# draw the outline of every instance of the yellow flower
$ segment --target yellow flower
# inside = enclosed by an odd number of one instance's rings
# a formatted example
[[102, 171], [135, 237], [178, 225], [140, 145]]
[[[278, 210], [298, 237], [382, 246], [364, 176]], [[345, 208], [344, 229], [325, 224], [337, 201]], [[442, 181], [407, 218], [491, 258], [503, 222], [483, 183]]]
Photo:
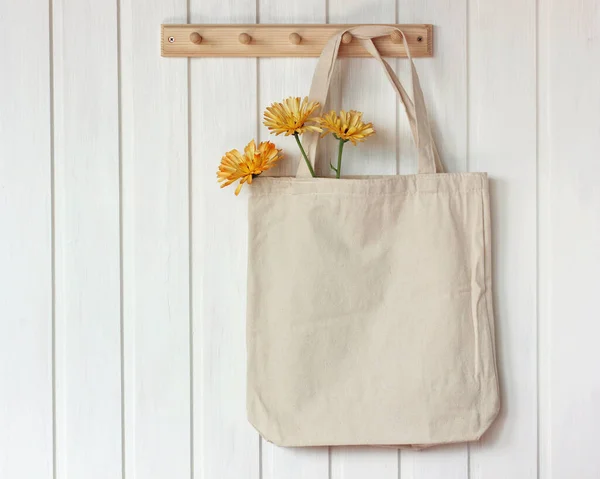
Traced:
[[271, 168], [283, 157], [280, 149], [278, 150], [272, 142], [261, 142], [257, 149], [254, 139], [244, 148], [244, 155], [235, 149], [228, 152], [222, 157], [220, 166], [217, 172], [218, 182], [222, 183], [221, 188], [228, 186], [238, 180], [241, 180], [235, 191], [235, 195], [238, 195], [244, 183], [251, 184], [254, 177]]
[[274, 103], [264, 111], [264, 124], [273, 134], [278, 135], [282, 133], [286, 136], [301, 134], [307, 131], [311, 131], [320, 132], [321, 130], [318, 126], [305, 124], [308, 122], [313, 122], [317, 119], [308, 117], [320, 106], [318, 102], [308, 102], [308, 96], [302, 100], [298, 97], [290, 97], [279, 103]]
[[322, 135], [322, 137], [331, 132], [337, 139], [345, 141], [351, 141], [355, 146], [357, 142], [361, 142], [375, 133], [372, 123], [365, 124], [362, 120], [362, 112], [351, 110], [348, 112], [340, 111], [339, 117], [334, 110], [317, 119], [318, 123], [323, 127], [325, 131]]

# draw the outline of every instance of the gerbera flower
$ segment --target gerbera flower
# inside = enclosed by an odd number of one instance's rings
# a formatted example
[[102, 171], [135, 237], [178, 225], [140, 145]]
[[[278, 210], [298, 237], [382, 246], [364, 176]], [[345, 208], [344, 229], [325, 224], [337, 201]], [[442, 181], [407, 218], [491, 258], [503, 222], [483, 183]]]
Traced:
[[322, 132], [321, 128], [315, 125], [308, 125], [307, 122], [313, 122], [318, 119], [309, 117], [320, 105], [318, 102], [309, 102], [306, 96], [302, 101], [300, 97], [290, 97], [279, 103], [274, 103], [265, 110], [263, 124], [269, 129], [272, 134], [278, 135], [282, 133], [286, 136], [293, 135], [297, 143], [308, 168], [312, 176], [315, 177], [315, 173], [300, 140], [299, 135], [308, 132]]
[[274, 103], [265, 109], [264, 116], [264, 125], [269, 129], [272, 134], [278, 135], [284, 132], [285, 136], [302, 134], [307, 131], [321, 132], [321, 130], [318, 126], [312, 125], [308, 125], [307, 122], [314, 122], [316, 118], [310, 118], [310, 115], [320, 106], [318, 102], [309, 102], [307, 96], [301, 101], [301, 97], [290, 97], [279, 103]]
[[244, 183], [251, 184], [254, 177], [271, 168], [283, 157], [280, 149], [278, 150], [272, 142], [261, 142], [257, 149], [254, 139], [244, 148], [244, 155], [235, 149], [228, 152], [223, 156], [217, 174], [218, 182], [222, 183], [221, 188], [228, 186], [240, 179], [234, 195], [238, 195]]
[[316, 120], [324, 130], [322, 137], [331, 132], [337, 139], [345, 141], [351, 141], [355, 146], [357, 142], [361, 142], [375, 133], [372, 123], [364, 123], [362, 120], [362, 112], [351, 110], [347, 112], [342, 110], [338, 115], [334, 110]]
[[351, 110], [348, 112], [341, 110], [339, 116], [335, 111], [331, 111], [323, 116], [317, 119], [318, 124], [323, 127], [324, 132], [321, 136], [323, 137], [330, 133], [339, 141], [337, 167], [334, 167], [330, 162], [330, 167], [336, 174], [336, 178], [341, 178], [341, 168], [343, 148], [346, 142], [351, 141], [355, 146], [357, 142], [361, 142], [375, 133], [372, 123], [365, 124], [362, 120], [362, 112]]

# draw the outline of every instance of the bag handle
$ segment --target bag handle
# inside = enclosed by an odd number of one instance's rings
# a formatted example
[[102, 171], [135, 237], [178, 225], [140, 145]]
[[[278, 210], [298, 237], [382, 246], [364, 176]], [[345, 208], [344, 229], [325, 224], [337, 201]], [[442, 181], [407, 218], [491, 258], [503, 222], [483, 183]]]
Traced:
[[[443, 169], [432, 135], [424, 99], [417, 72], [404, 33], [396, 27], [383, 25], [366, 25], [350, 28], [336, 33], [326, 44], [318, 61], [311, 86], [309, 95], [310, 101], [318, 101], [321, 105], [321, 110], [325, 103], [339, 50], [343, 34], [349, 32], [359, 40], [362, 45], [373, 57], [379, 61], [392, 85], [398, 94], [406, 112], [419, 156], [418, 173], [442, 173]], [[408, 95], [392, 68], [381, 56], [371, 39], [380, 36], [388, 35], [396, 31], [401, 34], [403, 42], [411, 67], [414, 103]], [[319, 134], [306, 132], [303, 136], [311, 164], [314, 166]], [[307, 165], [300, 161], [296, 177], [310, 176]]]

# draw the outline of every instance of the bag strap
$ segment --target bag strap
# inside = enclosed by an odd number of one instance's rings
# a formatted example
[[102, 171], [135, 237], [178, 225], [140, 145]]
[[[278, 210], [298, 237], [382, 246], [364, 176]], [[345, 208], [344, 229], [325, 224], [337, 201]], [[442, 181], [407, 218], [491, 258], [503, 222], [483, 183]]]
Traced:
[[[349, 32], [359, 40], [362, 45], [382, 66], [393, 87], [397, 92], [404, 107], [418, 151], [419, 160], [418, 173], [442, 173], [443, 169], [432, 135], [424, 99], [417, 72], [404, 33], [396, 27], [383, 25], [369, 25], [350, 28], [337, 33], [327, 42], [317, 63], [309, 95], [310, 101], [318, 101], [321, 105], [321, 110], [325, 103], [339, 50], [343, 34]], [[402, 36], [403, 42], [411, 67], [414, 104], [391, 67], [381, 56], [371, 39], [377, 37], [391, 34], [397, 30]], [[319, 133], [305, 133], [303, 136], [311, 164], [314, 166], [319, 137]], [[307, 165], [300, 161], [296, 177], [310, 176]]]

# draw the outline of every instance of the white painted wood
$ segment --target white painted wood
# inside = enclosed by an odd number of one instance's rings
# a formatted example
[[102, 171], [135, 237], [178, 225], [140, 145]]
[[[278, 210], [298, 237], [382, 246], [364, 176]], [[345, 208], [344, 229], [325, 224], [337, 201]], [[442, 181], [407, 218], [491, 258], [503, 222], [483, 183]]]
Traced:
[[329, 476], [329, 461], [328, 448], [319, 447], [317, 448], [284, 448], [276, 446], [263, 440], [262, 443], [262, 479], [327, 479]]
[[87, 1], [56, 0], [53, 5], [54, 59], [55, 202], [56, 294], [56, 462], [57, 478], [122, 478], [121, 435], [120, 251], [119, 176], [119, 125], [117, 17], [116, 4]]
[[187, 22], [187, 6], [185, 0], [156, 1], [122, 0], [121, 5], [121, 27], [123, 166], [123, 257], [125, 406], [124, 417], [125, 457], [125, 477], [142, 479], [189, 478], [192, 474], [191, 377], [189, 267], [188, 119], [187, 64], [185, 60], [166, 60], [160, 57], [158, 40], [159, 25], [165, 21]]
[[536, 278], [537, 274], [536, 209], [536, 22], [535, 1], [509, 1], [500, 3], [478, 2], [469, 5], [469, 165], [472, 171], [487, 171], [491, 178], [494, 284], [497, 346], [502, 402], [500, 416], [480, 442], [471, 447], [470, 462], [471, 479], [488, 479], [514, 477], [529, 479], [537, 477], [537, 403]]
[[[550, 101], [549, 94], [550, 79], [549, 70], [551, 56], [551, 35], [549, 31], [549, 23], [551, 11], [550, 2], [538, 2], [538, 27], [537, 31], [538, 49], [538, 86], [537, 90], [538, 112], [538, 162], [537, 185], [538, 237], [538, 287], [537, 292], [538, 314], [538, 475], [539, 479], [551, 479], [555, 477], [552, 473], [553, 462], [552, 453], [552, 396], [550, 392], [552, 386], [551, 355], [552, 331], [551, 326], [552, 268], [552, 257], [553, 249], [550, 241], [543, 241], [543, 238], [551, 238], [552, 220], [553, 216], [550, 206], [552, 172], [551, 167], [550, 121], [549, 112]], [[542, 46], [541, 41], [546, 42]]]
[[15, 43], [2, 54], [0, 81], [0, 477], [7, 478], [27, 477], [49, 479], [53, 477], [52, 346], [52, 205], [51, 124], [49, 24], [48, 1], [31, 0], [26, 2], [0, 2], [0, 30], [5, 38], [17, 38], [23, 29], [31, 29], [30, 35]]
[[[258, 60], [258, 103], [259, 137], [261, 141], [271, 141], [284, 150], [285, 160], [269, 174], [277, 176], [292, 176], [296, 174], [298, 162], [303, 160], [294, 138], [270, 135], [266, 127], [262, 123], [264, 109], [273, 102], [279, 102], [290, 96], [304, 97], [308, 95], [316, 62], [314, 58], [266, 58]], [[308, 449], [280, 448], [262, 439], [262, 479], [328, 479], [329, 457], [328, 448], [314, 448]], [[259, 23], [326, 23], [326, 4], [319, 0], [308, 0], [301, 2], [293, 0], [284, 0], [274, 3], [269, 0], [258, 0]]]
[[545, 240], [546, 249], [542, 251], [540, 280], [544, 286], [540, 296], [540, 323], [544, 325], [541, 355], [541, 371], [548, 381], [541, 383], [542, 421], [540, 440], [543, 477], [555, 479], [566, 477], [589, 479], [600, 477], [600, 457], [597, 450], [600, 415], [598, 408], [600, 401], [600, 352], [598, 345], [600, 327], [597, 303], [600, 265], [600, 192], [598, 185], [600, 173], [600, 68], [600, 11], [598, 3], [592, 0], [570, 3], [543, 0], [540, 4], [540, 139], [540, 215], [544, 220], [540, 225], [540, 233]]
[[400, 475], [401, 479], [469, 479], [467, 446], [458, 444], [417, 451], [402, 450], [400, 459], [401, 471]]
[[436, 447], [430, 450], [415, 451], [405, 450], [401, 450], [400, 463], [400, 478], [405, 479], [430, 478], [433, 479], [468, 479], [468, 453], [466, 445], [453, 445], [451, 446]]
[[388, 478], [399, 478], [398, 466], [399, 450], [391, 448], [363, 447], [333, 447], [331, 457], [331, 479], [343, 478], [344, 479], [363, 479], [367, 477]]
[[[98, 2], [90, 0], [28, 0], [0, 5], [0, 30], [11, 40], [0, 62], [0, 434], [0, 477], [53, 479], [53, 454], [56, 447], [56, 479], [128, 478], [379, 479], [597, 478], [600, 462], [595, 451], [599, 383], [594, 294], [597, 289], [600, 196], [594, 179], [598, 176], [600, 93], [599, 9], [594, 1], [540, 0], [538, 13], [534, 0], [499, 2], [423, 0], [332, 0], [299, 2], [191, 0], [186, 0]], [[419, 451], [349, 448], [284, 449], [262, 442], [245, 418], [245, 374], [246, 192], [235, 198], [232, 187], [220, 191], [214, 174], [224, 151], [243, 147], [252, 138], [276, 141], [290, 156], [276, 174], [293, 174], [299, 155], [293, 140], [269, 136], [262, 124], [263, 107], [288, 95], [307, 95], [315, 59], [162, 59], [159, 50], [159, 24], [195, 22], [419, 22], [436, 24], [434, 58], [416, 60], [444, 162], [450, 171], [488, 171], [492, 180], [495, 302], [503, 407], [500, 419], [479, 444]], [[362, 145], [345, 149], [344, 174], [414, 172], [416, 155], [392, 90], [374, 60], [345, 60], [332, 86], [331, 106], [362, 109], [379, 133]], [[53, 290], [56, 296], [56, 445], [53, 441]], [[323, 142], [320, 152], [335, 156], [335, 143]], [[405, 60], [395, 60], [404, 81], [408, 80]]]
[[[259, 479], [260, 470], [260, 437], [246, 419], [245, 340], [246, 274], [247, 254], [246, 190], [236, 197], [234, 193], [235, 185], [221, 190], [215, 175], [223, 153], [235, 148], [241, 151], [257, 135], [256, 74], [256, 59], [213, 59], [192, 60], [190, 74], [191, 96], [190, 139], [192, 163], [192, 270], [194, 326], [194, 380], [195, 414], [194, 423], [196, 476], [204, 479], [231, 478]], [[224, 5], [218, 0], [192, 0], [190, 5], [191, 23], [255, 23], [256, 4], [237, 0]]]
[[[435, 24], [434, 47], [435, 56], [429, 60], [415, 59], [433, 128], [433, 132], [446, 171], [469, 171], [467, 154], [468, 123], [467, 60], [467, 0], [449, 2], [438, 0], [430, 0], [426, 2], [418, 0], [397, 0], [398, 23], [413, 22]], [[402, 479], [462, 479], [468, 476], [468, 445], [455, 445], [420, 451], [402, 450], [400, 464]], [[405, 127], [400, 130], [399, 154], [400, 172], [410, 174], [417, 172], [417, 162], [416, 151], [409, 130]], [[402, 78], [408, 89], [410, 83], [410, 74], [406, 61], [398, 60], [404, 74]], [[400, 106], [400, 116], [402, 124], [406, 125], [403, 110]]]
[[[434, 24], [434, 57], [426, 59], [416, 59], [415, 63], [419, 74], [436, 142], [446, 170], [451, 171], [468, 171], [467, 146], [468, 102], [467, 77], [467, 0], [454, 1], [450, 3], [442, 0], [397, 0], [398, 23], [416, 22]], [[408, 130], [405, 126], [405, 136], [401, 138], [399, 155], [401, 173], [413, 173], [417, 172], [416, 151]], [[407, 61], [401, 59], [396, 60], [404, 74], [401, 78], [409, 92], [410, 74]], [[399, 114], [401, 124], [406, 125], [405, 115], [401, 106]]]
[[[275, 102], [280, 102], [285, 98], [292, 96], [304, 98], [308, 96], [316, 62], [316, 58], [260, 58], [258, 62], [258, 79], [259, 89], [258, 94], [259, 136], [262, 141], [273, 141], [279, 148], [283, 148], [286, 159], [268, 174], [275, 176], [292, 176], [296, 174], [298, 162], [304, 161], [294, 138], [281, 135], [277, 136], [270, 135], [268, 129], [262, 125], [265, 108]], [[326, 23], [326, 4], [320, 0], [308, 0], [300, 2], [293, 0], [284, 0], [274, 3], [270, 0], [258, 0], [259, 22], [268, 24], [287, 23]]]
[[[350, 143], [344, 147], [342, 170], [342, 175], [393, 174], [397, 173], [396, 142], [396, 118], [398, 105], [396, 95], [381, 67], [375, 59], [339, 59], [336, 75], [332, 80], [329, 102], [329, 109], [362, 110], [364, 121], [373, 123], [376, 134], [355, 147]], [[395, 0], [379, 0], [368, 2], [361, 0], [331, 0], [329, 4], [328, 19], [330, 23], [394, 23], [396, 9]], [[332, 159], [337, 158], [337, 142], [329, 138], [327, 150]]]
[[550, 108], [550, 80], [549, 69], [551, 57], [552, 35], [549, 29], [551, 16], [554, 11], [551, 7], [551, 2], [543, 1], [538, 3], [538, 27], [537, 31], [538, 51], [538, 86], [537, 91], [538, 113], [538, 136], [537, 206], [538, 216], [538, 286], [537, 293], [538, 315], [538, 475], [539, 479], [551, 479], [558, 478], [552, 472], [553, 463], [552, 452], [552, 375], [551, 366], [552, 350], [551, 346], [552, 340], [551, 316], [552, 306], [552, 261], [553, 248], [551, 242], [553, 213], [550, 207], [552, 181], [550, 127], [552, 123], [549, 114]]
[[[221, 157], [225, 152], [234, 148], [241, 150], [255, 135], [256, 127], [254, 83], [235, 97], [230, 93], [236, 89], [240, 77], [255, 75], [256, 59], [204, 59], [192, 65], [192, 113], [193, 257], [194, 334], [196, 347], [194, 351], [195, 393], [195, 454], [199, 478], [240, 477], [259, 478], [260, 446], [259, 435], [246, 420], [245, 383], [245, 318], [246, 254], [247, 228], [245, 217], [247, 207], [246, 192], [234, 197], [234, 186], [222, 190], [217, 183], [215, 174]], [[229, 104], [233, 99], [232, 108], [206, 110], [206, 105]], [[214, 73], [206, 76], [207, 69]], [[238, 112], [232, 115], [232, 109]]]

